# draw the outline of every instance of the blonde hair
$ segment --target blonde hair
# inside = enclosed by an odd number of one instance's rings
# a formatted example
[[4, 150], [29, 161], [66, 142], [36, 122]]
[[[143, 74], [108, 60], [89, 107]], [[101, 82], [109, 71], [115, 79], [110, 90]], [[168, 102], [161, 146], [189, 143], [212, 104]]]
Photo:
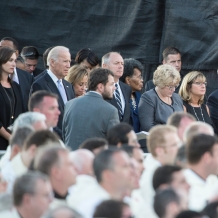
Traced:
[[84, 67], [80, 65], [74, 65], [74, 66], [70, 68], [66, 77], [65, 76], [65, 80], [66, 80], [72, 84], [73, 85], [77, 84], [75, 83], [80, 83], [84, 77], [84, 76], [88, 76], [88, 72], [85, 67]]
[[174, 85], [178, 85], [181, 80], [180, 74], [173, 66], [166, 64], [158, 66], [158, 67], [154, 73], [153, 77], [153, 81], [154, 85], [160, 87], [160, 88], [164, 88], [165, 86]]
[[166, 143], [167, 142], [166, 139], [165, 135], [169, 133], [176, 133], [177, 135], [177, 129], [174, 127], [170, 125], [155, 125], [149, 132], [149, 134], [147, 138], [147, 144], [149, 152], [155, 157], [156, 157], [156, 148]]
[[[206, 77], [201, 72], [197, 71], [191, 71], [184, 77], [179, 91], [179, 94], [184, 101], [191, 102], [191, 96], [190, 91], [192, 84], [195, 80], [199, 79], [203, 82], [207, 81], [206, 80]], [[198, 104], [203, 104], [204, 100], [204, 96], [202, 96], [199, 100]]]

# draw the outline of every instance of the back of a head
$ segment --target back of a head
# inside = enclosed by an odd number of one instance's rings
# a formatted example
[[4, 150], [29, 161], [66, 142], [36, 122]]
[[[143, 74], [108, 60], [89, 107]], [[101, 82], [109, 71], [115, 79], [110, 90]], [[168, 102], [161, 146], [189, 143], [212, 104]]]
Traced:
[[67, 206], [60, 206], [58, 207], [53, 209], [49, 211], [43, 216], [41, 217], [44, 218], [82, 218], [82, 216], [77, 212], [71, 208]]
[[192, 115], [188, 113], [182, 112], [175, 112], [168, 118], [167, 123], [167, 125], [171, 125], [177, 128], [180, 126], [180, 123], [182, 119], [186, 117], [191, 120], [196, 121], [195, 117]]
[[49, 143], [59, 143], [59, 139], [57, 135], [49, 130], [40, 130], [35, 132], [34, 132], [27, 137], [24, 143], [24, 149], [27, 150], [31, 145], [35, 145], [36, 147], [45, 146]]
[[185, 168], [187, 163], [186, 152], [185, 146], [183, 144], [178, 150], [177, 155], [175, 161], [175, 165], [178, 166]]
[[168, 125], [155, 125], [149, 132], [149, 134], [147, 138], [147, 146], [150, 153], [154, 156], [156, 156], [156, 152], [155, 151], [156, 147], [161, 146], [161, 144], [165, 144], [167, 142], [166, 139], [166, 134], [171, 133], [176, 133], [177, 135], [177, 129], [175, 127]]
[[198, 122], [194, 122], [187, 127], [184, 133], [183, 140], [185, 142], [186, 142], [195, 135], [198, 134], [203, 134], [214, 135], [214, 131], [212, 127], [208, 124], [200, 121], [196, 121]]
[[11, 41], [13, 44], [13, 49], [15, 50], [19, 50], [19, 46], [17, 41], [13, 38], [9, 37], [5, 37], [0, 40], [1, 41]]
[[180, 50], [174, 47], [168, 47], [166, 48], [165, 48], [162, 54], [163, 58], [163, 60], [167, 60], [167, 59], [169, 55], [180, 54], [181, 56], [181, 52], [179, 51]]
[[59, 165], [61, 161], [60, 156], [59, 154], [62, 152], [67, 152], [68, 154], [68, 150], [60, 146], [54, 145], [54, 147], [48, 147], [40, 151], [35, 158], [34, 163], [34, 169], [46, 174], [46, 175], [50, 175], [51, 170], [53, 166], [57, 166]]
[[35, 193], [37, 181], [41, 180], [47, 182], [49, 181], [47, 176], [42, 173], [29, 171], [25, 174], [17, 178], [14, 184], [13, 191], [13, 198], [14, 204], [15, 206], [19, 206], [21, 205], [23, 200], [23, 196], [28, 193], [29, 194], [33, 194]]
[[33, 46], [26, 46], [25, 48], [24, 46], [21, 52], [21, 54], [22, 58], [27, 59], [29, 59], [34, 60], [39, 58], [39, 53], [37, 49]]
[[86, 149], [78, 149], [78, 150], [71, 152], [70, 151], [70, 156], [71, 160], [73, 163], [76, 170], [79, 175], [83, 174], [88, 175], [93, 175], [93, 166], [94, 154], [90, 151]]
[[107, 200], [105, 201], [104, 201], [97, 206], [94, 213], [93, 218], [98, 218], [102, 217], [107, 218], [121, 218], [122, 216], [122, 212], [124, 207], [129, 205], [121, 201], [111, 200]]
[[201, 213], [195, 211], [187, 210], [188, 211], [183, 211], [178, 214], [175, 218], [203, 218], [205, 217], [201, 215]]
[[163, 218], [166, 214], [166, 210], [168, 205], [172, 202], [174, 202], [179, 205], [180, 203], [180, 199], [179, 197], [173, 189], [164, 189], [166, 190], [158, 191], [156, 194], [154, 198], [154, 210], [158, 216], [159, 218]]
[[109, 75], [113, 76], [114, 78], [114, 76], [113, 72], [107, 69], [99, 68], [92, 70], [90, 73], [88, 80], [88, 90], [91, 91], [96, 91], [98, 84], [103, 83], [101, 84], [105, 85], [107, 84]]
[[21, 127], [23, 128], [19, 128], [14, 132], [12, 134], [10, 140], [10, 144], [13, 148], [13, 145], [17, 145], [21, 148], [23, 147], [24, 143], [24, 142], [28, 136], [32, 133], [33, 133], [33, 129], [26, 127]]
[[177, 172], [182, 170], [182, 168], [178, 166], [165, 165], [156, 169], [153, 176], [153, 187], [155, 191], [161, 187], [163, 185], [170, 185], [173, 179], [173, 173]]
[[127, 134], [134, 129], [130, 125], [126, 123], [121, 123], [109, 129], [108, 133], [107, 134], [107, 138], [109, 145], [113, 145], [117, 146], [118, 143], [127, 144], [128, 144], [128, 139]]
[[213, 153], [213, 146], [216, 144], [218, 144], [218, 140], [217, 136], [213, 136], [204, 134], [198, 134], [200, 135], [195, 135], [190, 139], [188, 141], [186, 145], [187, 153], [187, 160], [189, 164], [198, 164], [205, 153], [208, 152], [212, 155]]
[[109, 148], [108, 150], [104, 150], [97, 155], [96, 156], [94, 160], [93, 165], [94, 173], [98, 182], [101, 182], [102, 180], [102, 174], [104, 171], [105, 170], [109, 169], [113, 169], [115, 164], [113, 158], [114, 154], [115, 154], [122, 151], [119, 149], [113, 148], [115, 149]]
[[55, 94], [49, 91], [45, 90], [39, 90], [41, 91], [37, 91], [32, 94], [30, 98], [28, 103], [28, 107], [29, 111], [33, 111], [34, 108], [39, 108], [45, 96], [46, 97], [50, 97], [58, 99], [58, 95]]
[[15, 131], [19, 128], [26, 127], [34, 129], [33, 125], [38, 122], [45, 121], [46, 119], [45, 115], [38, 112], [27, 112], [20, 114], [16, 120], [15, 121], [13, 127], [13, 131]]
[[99, 64], [99, 60], [97, 55], [90, 49], [89, 48], [85, 48], [83, 49], [82, 49], [77, 53], [75, 58], [75, 62], [79, 64], [85, 60], [92, 66], [94, 67], [95, 66]]
[[94, 138], [91, 138], [84, 141], [79, 147], [79, 148], [83, 149], [87, 149], [91, 151], [92, 152], [94, 152], [92, 151], [101, 147], [105, 147], [103, 146], [108, 145], [108, 143], [106, 139], [102, 138], [97, 138], [98, 137]]

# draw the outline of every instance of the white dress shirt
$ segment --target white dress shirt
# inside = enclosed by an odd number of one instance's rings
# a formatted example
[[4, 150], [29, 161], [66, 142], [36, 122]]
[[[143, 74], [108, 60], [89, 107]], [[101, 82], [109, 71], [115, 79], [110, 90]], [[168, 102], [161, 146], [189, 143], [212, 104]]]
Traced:
[[22, 175], [26, 173], [28, 170], [28, 169], [24, 164], [21, 158], [21, 153], [18, 153], [9, 163], [2, 168], [2, 172], [1, 172], [3, 177], [8, 183], [7, 191], [10, 193], [12, 192], [14, 182], [17, 177]]
[[197, 211], [201, 211], [207, 204], [210, 199], [215, 196], [218, 196], [218, 181], [217, 176], [213, 175], [210, 175], [205, 182], [205, 180], [204, 180], [198, 175], [193, 171], [190, 169], [185, 169], [184, 172], [185, 177], [187, 182], [190, 186], [189, 193], [189, 209], [192, 210]]
[[19, 81], [16, 68], [15, 66], [14, 70], [13, 81], [17, 82], [19, 85]]
[[141, 177], [140, 182], [140, 189], [141, 195], [144, 199], [146, 203], [152, 205], [153, 203], [153, 198], [155, 194], [155, 193], [152, 182], [153, 180], [153, 175], [156, 169], [161, 166], [161, 163], [153, 157], [153, 155], [149, 153], [146, 157], [144, 161], [144, 163], [145, 169]]

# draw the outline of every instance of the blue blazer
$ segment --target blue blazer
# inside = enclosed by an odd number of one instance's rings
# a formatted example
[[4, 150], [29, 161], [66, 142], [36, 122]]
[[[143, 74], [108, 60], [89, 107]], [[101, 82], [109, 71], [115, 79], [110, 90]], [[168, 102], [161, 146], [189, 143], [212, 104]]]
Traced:
[[132, 104], [132, 100], [130, 98], [130, 103], [131, 117], [130, 122], [133, 127], [133, 128], [136, 133], [139, 132], [140, 132], [140, 123], [138, 113], [138, 108], [139, 102], [141, 95], [141, 93], [140, 92], [136, 92], [134, 93], [136, 102], [137, 107], [136, 105], [136, 110], [134, 110], [134, 108]]

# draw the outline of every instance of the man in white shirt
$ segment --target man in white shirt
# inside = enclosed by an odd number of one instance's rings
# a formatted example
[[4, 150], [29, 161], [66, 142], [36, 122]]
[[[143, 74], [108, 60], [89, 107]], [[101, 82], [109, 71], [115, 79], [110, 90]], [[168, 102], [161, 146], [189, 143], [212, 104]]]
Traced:
[[[213, 198], [218, 196], [218, 182], [217, 178], [218, 172], [218, 139], [216, 136], [212, 136], [204, 134], [200, 134], [194, 136], [188, 141], [186, 146], [187, 150], [187, 154], [188, 168], [184, 171], [185, 175], [187, 181], [190, 186], [189, 195], [189, 210], [201, 211], [206, 205], [208, 201]], [[216, 176], [211, 175], [217, 175]]]
[[68, 193], [68, 191], [69, 187], [76, 183], [76, 172], [72, 162], [70, 158], [70, 155], [68, 150], [62, 147], [53, 145], [52, 147], [46, 148], [44, 149], [39, 152], [34, 161], [34, 169], [39, 171], [48, 175], [53, 189], [54, 195], [54, 199], [50, 206], [50, 210], [51, 209], [55, 208], [61, 205], [66, 205], [66, 200]]
[[[96, 207], [99, 204], [103, 201], [109, 199], [113, 199], [117, 200], [122, 201], [125, 196], [131, 185], [131, 176], [130, 159], [127, 154], [127, 153], [121, 150], [115, 149], [104, 150], [95, 157], [93, 166], [96, 178], [98, 182], [97, 186], [92, 186], [91, 189], [87, 190], [84, 196], [83, 201], [75, 205], [69, 198], [69, 205], [80, 213], [86, 218], [90, 218], [92, 217]], [[75, 198], [78, 196], [74, 196]]]
[[3, 167], [2, 172], [3, 177], [8, 183], [8, 191], [11, 192], [13, 187], [14, 182], [17, 177], [26, 173], [31, 164], [31, 163], [40, 147], [47, 145], [47, 143], [51, 142], [54, 143], [59, 143], [59, 141], [58, 137], [48, 130], [43, 130], [32, 133], [29, 136], [25, 141], [25, 143], [21, 150], [8, 164]]
[[51, 185], [49, 181], [47, 176], [41, 173], [37, 172], [28, 172], [28, 173], [21, 176], [15, 181], [13, 193], [13, 198], [14, 206], [13, 210], [0, 212], [0, 217], [9, 218], [40, 218], [43, 214], [48, 208], [50, 203], [51, 202], [53, 197], [52, 192]]
[[174, 127], [167, 125], [160, 125], [153, 127], [150, 131], [147, 139], [147, 143], [148, 149], [151, 152], [147, 156], [144, 162], [145, 169], [142, 175], [140, 183], [142, 196], [148, 204], [152, 205], [153, 201], [153, 198], [155, 193], [152, 185], [152, 181], [154, 172], [159, 166], [169, 164], [173, 164], [179, 147], [180, 141], [180, 140], [177, 133], [177, 129]]

